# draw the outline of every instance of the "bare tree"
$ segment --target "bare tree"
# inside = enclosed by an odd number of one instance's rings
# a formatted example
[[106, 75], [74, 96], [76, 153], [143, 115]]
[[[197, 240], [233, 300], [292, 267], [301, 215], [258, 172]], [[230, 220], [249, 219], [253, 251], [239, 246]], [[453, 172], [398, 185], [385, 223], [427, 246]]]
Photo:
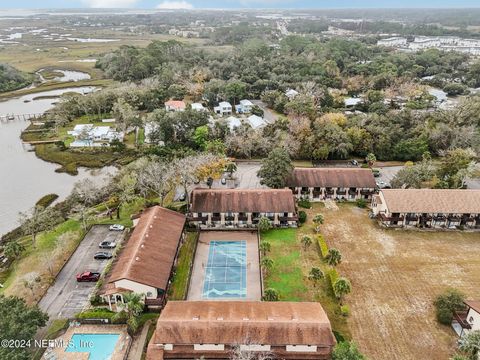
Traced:
[[160, 198], [160, 205], [163, 206], [166, 196], [174, 189], [175, 179], [175, 175], [173, 166], [162, 162], [157, 159], [153, 159], [146, 164], [144, 168], [140, 170], [138, 177], [138, 183], [137, 185], [142, 193], [146, 195], [149, 193], [153, 193]]
[[36, 238], [38, 234], [42, 231], [47, 231], [54, 227], [58, 223], [61, 218], [60, 212], [54, 209], [49, 207], [45, 208], [41, 206], [35, 206], [28, 212], [24, 212], [19, 214], [19, 222], [22, 229], [25, 234], [32, 236], [32, 245], [35, 249], [36, 245]]
[[34, 292], [36, 284], [40, 281], [40, 277], [38, 273], [36, 272], [30, 272], [26, 274], [25, 274], [23, 278], [23, 283], [24, 287], [30, 290], [33, 300], [35, 294]]

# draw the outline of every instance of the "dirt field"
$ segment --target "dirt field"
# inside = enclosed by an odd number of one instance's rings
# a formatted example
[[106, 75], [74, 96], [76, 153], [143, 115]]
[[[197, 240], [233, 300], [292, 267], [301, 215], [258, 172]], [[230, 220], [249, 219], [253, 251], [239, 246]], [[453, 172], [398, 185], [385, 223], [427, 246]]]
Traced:
[[452, 329], [436, 324], [432, 302], [436, 295], [449, 287], [454, 287], [467, 294], [468, 298], [480, 299], [480, 233], [442, 232], [421, 232], [397, 230], [386, 230], [378, 227], [367, 215], [367, 211], [359, 209], [351, 205], [341, 204], [339, 208], [335, 206], [316, 208], [326, 216], [322, 230], [329, 246], [338, 248], [343, 256], [343, 261], [338, 268], [341, 275], [346, 276], [351, 280], [353, 290], [346, 300], [351, 308], [349, 323], [352, 336], [369, 359], [380, 360], [446, 360], [454, 352], [456, 337]]

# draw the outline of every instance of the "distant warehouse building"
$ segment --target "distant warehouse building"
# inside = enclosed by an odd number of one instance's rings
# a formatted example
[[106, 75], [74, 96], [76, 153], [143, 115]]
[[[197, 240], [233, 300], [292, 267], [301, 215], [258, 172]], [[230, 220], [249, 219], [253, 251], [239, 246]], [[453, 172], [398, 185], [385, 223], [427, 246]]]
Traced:
[[294, 197], [290, 189], [196, 189], [192, 191], [190, 211], [188, 219], [190, 224], [203, 228], [214, 227], [218, 228], [227, 227], [255, 227], [262, 216], [268, 218], [273, 226], [296, 226], [298, 221]]
[[149, 344], [147, 352], [147, 360], [178, 359], [230, 359], [233, 351], [248, 351], [260, 354], [264, 353], [275, 359], [321, 360], [330, 358], [335, 342], [329, 319], [319, 302], [304, 302], [214, 301], [169, 301], [158, 319], [156, 330]]
[[375, 192], [376, 184], [372, 171], [370, 169], [350, 168], [295, 168], [287, 182], [288, 187], [291, 189], [297, 198], [306, 198], [312, 201], [319, 201], [327, 199], [340, 200], [370, 199]]
[[374, 196], [372, 200], [372, 209], [373, 213], [383, 225], [390, 227], [408, 227], [439, 228], [454, 229], [460, 227], [468, 229], [480, 229], [480, 190], [444, 189], [385, 189], [380, 191], [378, 195]]

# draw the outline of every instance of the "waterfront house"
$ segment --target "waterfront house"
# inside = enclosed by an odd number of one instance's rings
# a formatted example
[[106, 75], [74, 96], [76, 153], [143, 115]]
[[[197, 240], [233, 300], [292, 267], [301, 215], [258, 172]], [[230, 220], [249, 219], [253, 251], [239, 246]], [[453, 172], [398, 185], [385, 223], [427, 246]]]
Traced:
[[223, 101], [225, 102], [220, 102], [218, 106], [214, 107], [214, 112], [223, 116], [226, 115], [231, 115], [232, 113], [232, 105], [228, 102], [227, 102]]
[[70, 147], [88, 147], [109, 146], [112, 141], [115, 140], [123, 141], [124, 134], [121, 132], [119, 132], [109, 126], [95, 126], [92, 124], [76, 124], [73, 130], [66, 132], [70, 135], [74, 137], [74, 141], [70, 143]]
[[311, 201], [319, 201], [328, 199], [337, 200], [347, 200], [370, 199], [375, 192], [376, 184], [372, 171], [370, 169], [352, 168], [295, 168], [287, 181], [287, 185], [293, 192], [298, 199], [305, 198]]
[[190, 224], [202, 228], [248, 227], [255, 227], [262, 216], [268, 218], [273, 226], [296, 226], [298, 218], [293, 193], [288, 189], [196, 189], [192, 191], [190, 211], [188, 219]]
[[372, 198], [372, 209], [373, 213], [379, 220], [382, 225], [389, 227], [410, 227], [456, 229], [456, 228], [475, 229], [480, 229], [480, 190], [452, 189], [384, 189]]
[[143, 294], [146, 306], [157, 307], [163, 304], [171, 275], [172, 269], [175, 263], [178, 250], [184, 236], [185, 216], [177, 212], [163, 208], [159, 206], [153, 206], [142, 213], [136, 226], [113, 266], [113, 270], [106, 280], [106, 285], [101, 289], [100, 294], [112, 310], [112, 304], [123, 303], [123, 294], [130, 292]]
[[330, 322], [320, 303], [316, 302], [271, 302], [249, 301], [169, 301], [161, 313], [154, 333], [147, 349], [147, 360], [176, 359], [230, 359], [232, 352], [236, 350], [269, 354], [273, 359], [304, 360], [319, 360], [330, 359], [335, 342]]

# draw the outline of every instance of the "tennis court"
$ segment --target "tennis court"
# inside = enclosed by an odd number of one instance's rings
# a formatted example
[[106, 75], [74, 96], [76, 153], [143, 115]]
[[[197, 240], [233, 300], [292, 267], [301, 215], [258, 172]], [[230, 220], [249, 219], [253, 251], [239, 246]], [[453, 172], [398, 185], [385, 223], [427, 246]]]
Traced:
[[261, 296], [258, 243], [258, 237], [256, 233], [251, 231], [204, 231], [199, 236], [187, 300], [260, 300]]
[[205, 277], [203, 291], [203, 298], [242, 298], [246, 297], [246, 241], [210, 241], [208, 261], [205, 270]]

